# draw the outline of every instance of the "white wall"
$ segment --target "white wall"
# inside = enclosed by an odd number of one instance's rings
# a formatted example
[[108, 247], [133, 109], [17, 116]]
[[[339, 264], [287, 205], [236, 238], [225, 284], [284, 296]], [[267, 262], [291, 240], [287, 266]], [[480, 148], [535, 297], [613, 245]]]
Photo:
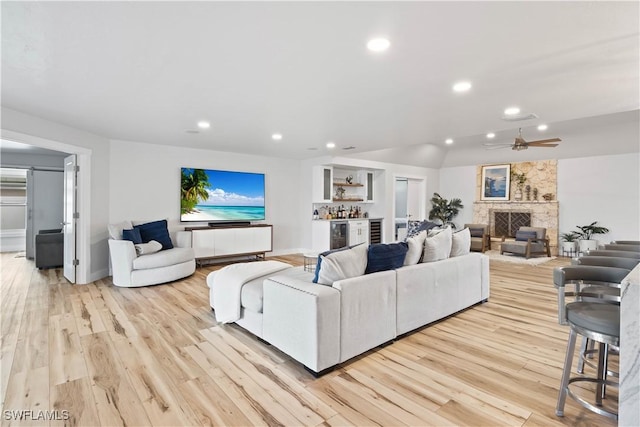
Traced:
[[108, 275], [108, 258], [107, 231], [109, 204], [109, 143], [107, 139], [88, 132], [46, 120], [14, 110], [2, 107], [2, 134], [4, 138], [49, 149], [79, 154], [80, 171], [78, 175], [78, 191], [84, 196], [80, 203], [81, 214], [78, 230], [78, 255], [81, 265], [77, 279], [78, 283], [87, 283]]
[[450, 200], [453, 198], [460, 198], [464, 207], [453, 220], [453, 221], [460, 230], [465, 223], [473, 223], [473, 204], [476, 200], [476, 166], [463, 166], [459, 167], [444, 168], [439, 170], [440, 184], [439, 194], [444, 198]]
[[154, 220], [168, 218], [171, 233], [182, 229], [186, 226], [206, 225], [206, 223], [179, 223], [180, 205], [180, 167], [186, 167], [254, 172], [265, 173], [266, 223], [273, 225], [273, 254], [295, 253], [300, 251], [301, 219], [298, 210], [302, 188], [299, 179], [299, 161], [260, 156], [246, 155], [208, 150], [193, 149], [124, 141], [111, 141], [109, 222], [118, 222], [124, 220]]
[[593, 236], [601, 243], [608, 243], [612, 240], [640, 240], [640, 153], [568, 159], [558, 160], [558, 196], [560, 212], [560, 232], [574, 231], [577, 225], [587, 225], [594, 221], [610, 230], [609, 234]]

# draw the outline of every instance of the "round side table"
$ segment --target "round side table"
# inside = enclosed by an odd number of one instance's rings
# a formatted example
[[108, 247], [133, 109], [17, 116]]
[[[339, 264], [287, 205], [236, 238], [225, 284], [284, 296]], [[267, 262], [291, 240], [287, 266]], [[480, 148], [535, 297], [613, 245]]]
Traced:
[[308, 272], [314, 272], [317, 263], [318, 253], [305, 253], [303, 254], [304, 264], [304, 270]]

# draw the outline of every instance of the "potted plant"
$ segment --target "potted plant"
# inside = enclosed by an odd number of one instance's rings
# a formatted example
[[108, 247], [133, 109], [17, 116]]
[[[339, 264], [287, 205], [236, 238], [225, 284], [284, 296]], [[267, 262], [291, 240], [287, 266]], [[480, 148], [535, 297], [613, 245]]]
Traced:
[[459, 198], [454, 198], [450, 201], [441, 197], [438, 193], [435, 193], [431, 200], [432, 208], [428, 218], [431, 220], [435, 219], [440, 221], [444, 225], [450, 224], [453, 229], [457, 228], [451, 220], [459, 213], [459, 210], [463, 208], [463, 204]]
[[576, 231], [570, 231], [572, 232], [561, 233], [560, 238], [562, 241], [562, 245], [563, 253], [567, 253], [571, 254], [574, 253], [577, 248], [578, 241], [580, 234]]
[[608, 228], [597, 225], [597, 221], [595, 221], [590, 224], [583, 226], [576, 226], [581, 231], [577, 232], [580, 239], [579, 243], [581, 252], [585, 252], [597, 249], [597, 240], [592, 239], [593, 235], [600, 234], [605, 234], [609, 232]]
[[526, 175], [524, 172], [518, 173], [514, 171], [513, 173], [512, 171], [512, 179], [516, 184], [517, 188], [514, 194], [514, 200], [518, 201], [522, 200], [522, 194], [523, 186], [526, 182], [527, 180]]

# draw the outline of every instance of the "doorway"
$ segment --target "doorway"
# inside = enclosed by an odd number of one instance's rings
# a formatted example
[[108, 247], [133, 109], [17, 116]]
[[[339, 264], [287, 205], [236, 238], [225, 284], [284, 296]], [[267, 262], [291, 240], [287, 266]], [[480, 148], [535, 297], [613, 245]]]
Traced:
[[426, 189], [426, 179], [422, 177], [395, 176], [394, 199], [394, 237], [396, 241], [402, 240], [406, 237], [408, 225], [408, 221], [425, 219]]
[[[77, 200], [77, 212], [82, 214], [76, 214], [75, 234], [76, 244], [76, 270], [76, 280], [72, 283], [88, 283], [92, 281], [91, 267], [91, 244], [90, 240], [91, 196], [90, 190], [91, 186], [91, 149], [72, 145], [3, 129], [2, 134], [2, 142], [7, 141], [59, 152], [69, 154], [75, 154], [77, 159], [76, 188]], [[6, 160], [3, 155], [3, 167]], [[64, 198], [62, 192], [60, 198]]]

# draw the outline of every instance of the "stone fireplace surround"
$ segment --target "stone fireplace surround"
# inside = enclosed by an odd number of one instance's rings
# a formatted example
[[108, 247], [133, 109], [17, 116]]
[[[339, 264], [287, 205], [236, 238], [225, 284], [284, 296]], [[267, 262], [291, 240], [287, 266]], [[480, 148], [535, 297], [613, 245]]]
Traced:
[[[493, 212], [498, 211], [526, 212], [531, 213], [531, 227], [543, 227], [547, 229], [547, 237], [549, 238], [551, 254], [556, 257], [558, 250], [559, 204], [557, 200], [547, 201], [542, 199], [542, 195], [548, 193], [555, 198], [557, 194], [557, 160], [542, 160], [538, 161], [511, 163], [511, 171], [515, 173], [524, 173], [527, 179], [527, 184], [533, 189], [537, 190], [539, 200], [515, 200], [515, 191], [518, 186], [511, 182], [509, 200], [503, 201], [489, 201], [481, 200], [482, 188], [482, 165], [477, 166], [476, 177], [476, 200], [473, 207], [473, 223], [489, 224], [491, 236], [500, 240], [502, 236], [496, 236]], [[498, 249], [500, 244], [496, 244], [493, 248]]]
[[558, 231], [559, 205], [557, 201], [502, 201], [498, 202], [488, 201], [475, 201], [473, 208], [473, 213], [474, 223], [489, 224], [491, 237], [500, 238], [503, 236], [496, 236], [495, 231], [495, 225], [493, 212], [497, 211], [502, 212], [506, 211], [521, 212], [527, 212], [531, 213], [531, 227], [543, 227], [547, 229], [547, 236], [550, 242], [550, 247], [552, 255], [557, 255], [558, 251]]

